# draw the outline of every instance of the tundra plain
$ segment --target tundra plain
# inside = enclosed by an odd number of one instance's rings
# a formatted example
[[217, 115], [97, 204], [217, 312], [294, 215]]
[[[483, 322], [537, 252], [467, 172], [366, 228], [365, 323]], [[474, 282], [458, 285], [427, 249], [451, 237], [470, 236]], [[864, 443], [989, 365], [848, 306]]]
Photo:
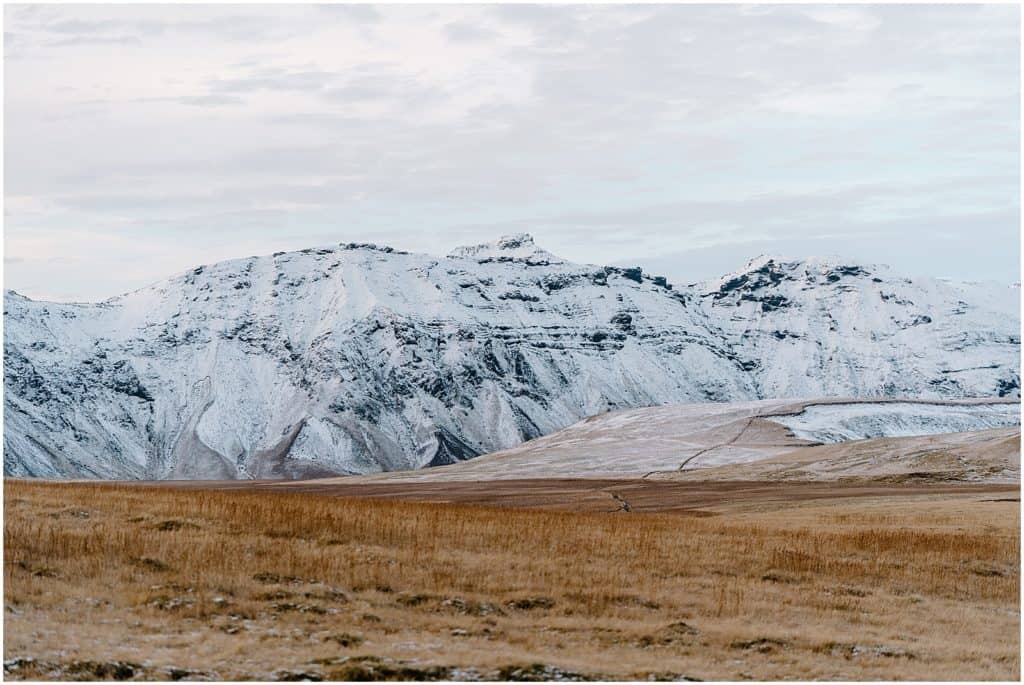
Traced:
[[602, 481], [534, 481], [539, 501], [509, 501], [494, 483], [422, 484], [433, 496], [393, 494], [372, 499], [333, 487], [318, 491], [244, 484], [179, 486], [5, 481], [5, 676], [10, 679], [682, 679], [861, 679], [1016, 680], [1020, 677], [1019, 485], [853, 484], [630, 481], [627, 491]]

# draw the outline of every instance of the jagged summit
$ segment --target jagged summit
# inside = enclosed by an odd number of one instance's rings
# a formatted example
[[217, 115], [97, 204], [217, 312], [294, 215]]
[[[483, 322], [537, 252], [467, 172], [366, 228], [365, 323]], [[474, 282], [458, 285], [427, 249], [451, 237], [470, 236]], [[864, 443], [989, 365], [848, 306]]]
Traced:
[[[894, 279], [887, 265], [866, 264], [836, 256], [819, 256], [796, 259], [772, 255], [761, 255], [749, 261], [741, 269], [698, 285], [704, 297], [710, 297], [717, 305], [738, 305], [750, 302], [758, 305], [766, 312], [784, 308], [792, 297], [793, 291], [805, 291], [809, 289], [819, 289], [822, 296], [836, 290], [844, 292], [854, 290], [881, 292], [890, 286]], [[948, 287], [955, 288], [962, 284], [951, 282]], [[882, 295], [883, 301], [889, 297]], [[872, 302], [873, 296], [866, 301]]]
[[739, 269], [707, 282], [712, 290], [727, 282], [745, 279], [757, 281], [762, 277], [771, 277], [773, 273], [776, 280], [781, 277], [793, 278], [812, 283], [820, 279], [834, 281], [845, 276], [870, 276], [876, 273], [881, 276], [887, 276], [891, 269], [886, 265], [865, 263], [835, 255], [812, 256], [799, 258], [777, 255], [762, 254], [751, 259]]
[[448, 256], [452, 258], [463, 258], [481, 260], [508, 261], [520, 261], [535, 265], [541, 265], [565, 263], [562, 259], [536, 245], [533, 237], [527, 233], [520, 233], [503, 236], [494, 241], [467, 246], [460, 246], [451, 251]]

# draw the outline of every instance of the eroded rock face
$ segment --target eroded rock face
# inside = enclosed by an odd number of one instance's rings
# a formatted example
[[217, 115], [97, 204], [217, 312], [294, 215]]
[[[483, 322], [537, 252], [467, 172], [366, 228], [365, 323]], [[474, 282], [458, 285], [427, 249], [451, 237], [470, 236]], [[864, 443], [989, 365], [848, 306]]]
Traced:
[[5, 296], [5, 471], [8, 475], [122, 478], [206, 478], [295, 477], [405, 469], [450, 463], [518, 444], [604, 410], [652, 405], [778, 397], [909, 395], [914, 397], [1019, 396], [1017, 289], [898, 279], [882, 268], [819, 260], [792, 262], [762, 259], [714, 283], [680, 287], [636, 269], [571, 264], [535, 246], [531, 237], [520, 234], [437, 258], [366, 244], [347, 244], [209, 265], [96, 305], [35, 302], [10, 291]]

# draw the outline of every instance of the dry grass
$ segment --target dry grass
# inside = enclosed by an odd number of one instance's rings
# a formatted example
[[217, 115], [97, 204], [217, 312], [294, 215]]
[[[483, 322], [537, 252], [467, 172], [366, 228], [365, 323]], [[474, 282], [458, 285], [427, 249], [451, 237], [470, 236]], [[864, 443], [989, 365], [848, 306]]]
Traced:
[[5, 486], [5, 659], [32, 657], [10, 669], [8, 677], [281, 678], [303, 674], [334, 679], [397, 677], [405, 679], [552, 676], [560, 673], [626, 679], [685, 675], [705, 679], [1019, 679], [1019, 503], [981, 494], [836, 500], [726, 508], [709, 517], [553, 512], [338, 498], [305, 494], [193, 491], [82, 484], [7, 482]]

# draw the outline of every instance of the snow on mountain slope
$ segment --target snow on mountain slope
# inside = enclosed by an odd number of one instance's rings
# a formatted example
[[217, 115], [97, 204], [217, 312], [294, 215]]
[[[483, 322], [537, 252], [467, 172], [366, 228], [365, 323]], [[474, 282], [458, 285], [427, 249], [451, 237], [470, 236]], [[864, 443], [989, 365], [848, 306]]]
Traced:
[[[662, 478], [729, 465], [747, 465], [820, 444], [817, 434], [788, 430], [791, 425], [819, 427], [833, 425], [868, 428], [874, 437], [917, 435], [912, 428], [934, 427], [936, 432], [969, 431], [1020, 425], [1020, 403], [1013, 401], [957, 400], [953, 401], [827, 400], [765, 400], [749, 402], [709, 403], [644, 408], [611, 412], [589, 418], [547, 436], [466, 462], [434, 469], [365, 477], [366, 482], [492, 480], [532, 478]], [[935, 422], [943, 417], [951, 419], [946, 426]], [[737, 468], [735, 477], [742, 478], [742, 469]]]
[[684, 297], [627, 269], [540, 263], [520, 255], [520, 240], [506, 260], [490, 257], [501, 244], [474, 251], [486, 257], [438, 259], [359, 244], [217, 263], [94, 306], [33, 302], [10, 292], [5, 299], [5, 467], [9, 475], [178, 478], [289, 477], [405, 469], [450, 462], [517, 444], [609, 408], [750, 396], [754, 390], [730, 354], [703, 326], [703, 314]]
[[979, 430], [1020, 424], [1020, 404], [925, 404], [905, 402], [886, 403], [834, 404], [809, 406], [799, 414], [774, 417], [770, 420], [788, 427], [797, 438], [810, 441], [828, 443], [886, 437], [906, 437]]
[[898, 277], [883, 265], [856, 265], [833, 257], [801, 261], [759, 256], [737, 272], [698, 287], [707, 315], [720, 327], [724, 338], [748, 367], [761, 397], [824, 396], [895, 396], [903, 394], [926, 397], [1019, 396], [1020, 286], [952, 282], [938, 279], [909, 279]]
[[4, 472], [13, 476], [124, 478], [289, 478], [370, 473], [445, 464], [510, 447], [610, 409], [682, 403], [819, 395], [951, 397], [1019, 394], [1019, 321], [1001, 303], [1007, 296], [999, 286], [970, 287], [843, 272], [835, 283], [828, 272], [809, 280], [808, 267], [755, 265], [713, 287], [676, 288], [639, 270], [571, 264], [542, 250], [525, 234], [435, 257], [354, 243], [209, 265], [96, 305], [35, 302], [10, 291], [5, 294]]

